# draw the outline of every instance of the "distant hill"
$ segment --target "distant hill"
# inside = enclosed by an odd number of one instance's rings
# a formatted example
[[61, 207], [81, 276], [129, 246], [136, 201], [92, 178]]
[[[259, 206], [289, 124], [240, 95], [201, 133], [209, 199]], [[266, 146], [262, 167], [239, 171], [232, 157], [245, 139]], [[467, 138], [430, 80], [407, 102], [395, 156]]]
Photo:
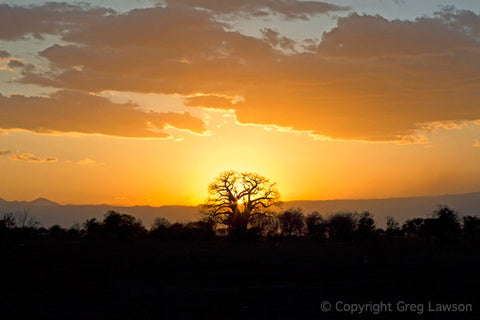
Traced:
[[34, 206], [60, 206], [59, 204], [49, 200], [45, 198], [38, 198], [34, 200], [30, 202], [29, 201], [29, 205]]
[[[407, 219], [415, 217], [427, 217], [434, 211], [437, 205], [448, 205], [464, 214], [475, 215], [480, 215], [480, 192], [474, 193], [434, 196], [379, 199], [339, 200], [307, 201], [288, 201], [283, 204], [282, 210], [299, 207], [307, 214], [317, 210], [324, 216], [341, 211], [360, 211], [368, 210], [373, 214], [379, 227], [383, 227], [387, 216], [392, 216], [401, 222]], [[83, 223], [86, 219], [93, 218], [101, 219], [108, 210], [113, 210], [133, 215], [142, 220], [146, 227], [150, 227], [155, 217], [163, 217], [172, 222], [185, 222], [200, 219], [199, 206], [163, 206], [159, 207], [143, 206], [135, 206], [131, 207], [103, 205], [62, 205], [44, 198], [39, 198], [32, 201], [6, 201], [0, 197], [0, 213], [20, 211], [26, 209], [43, 225], [47, 227], [56, 224], [67, 227], [77, 223]]]
[[69, 227], [76, 223], [83, 223], [87, 219], [93, 218], [102, 219], [104, 215], [107, 211], [112, 210], [133, 215], [141, 220], [146, 227], [150, 227], [155, 217], [164, 217], [173, 222], [184, 222], [198, 220], [200, 216], [198, 207], [192, 206], [163, 206], [159, 207], [143, 206], [135, 206], [131, 207], [103, 205], [61, 205], [44, 198], [40, 198], [30, 202], [24, 201], [15, 201], [9, 202], [0, 198], [0, 213], [22, 211], [27, 209], [31, 215], [44, 226], [48, 227], [57, 224], [65, 227]]
[[315, 211], [320, 212], [323, 216], [340, 211], [357, 211], [359, 212], [367, 210], [374, 215], [376, 222], [379, 227], [383, 227], [386, 222], [386, 217], [391, 216], [402, 222], [408, 219], [416, 217], [429, 217], [438, 205], [447, 205], [465, 215], [480, 215], [480, 192], [474, 193], [420, 197], [391, 198], [383, 199], [338, 200], [314, 201], [290, 201], [285, 203], [282, 209], [286, 209], [296, 207], [302, 208], [306, 214]]

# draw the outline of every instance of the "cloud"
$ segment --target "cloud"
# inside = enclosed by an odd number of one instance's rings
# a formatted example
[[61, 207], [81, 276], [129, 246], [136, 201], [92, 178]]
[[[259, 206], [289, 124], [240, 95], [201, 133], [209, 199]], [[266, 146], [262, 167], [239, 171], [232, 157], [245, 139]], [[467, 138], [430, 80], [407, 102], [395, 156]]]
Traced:
[[41, 158], [33, 154], [29, 153], [16, 153], [12, 154], [12, 152], [8, 150], [4, 149], [0, 149], [0, 156], [6, 156], [11, 154], [10, 159], [14, 161], [23, 161], [40, 163], [45, 162], [56, 162], [58, 159], [55, 157], [51, 157]]
[[328, 32], [324, 33], [318, 52], [323, 55], [335, 57], [356, 58], [367, 58], [392, 55], [406, 55], [441, 54], [453, 48], [477, 47], [477, 40], [463, 30], [451, 28], [445, 20], [438, 18], [420, 18], [415, 21], [388, 20], [380, 16], [374, 16], [353, 14], [347, 17], [338, 19], [337, 27]]
[[478, 18], [478, 15], [471, 11], [467, 10], [458, 10], [453, 6], [447, 6], [443, 7], [441, 11], [435, 13], [435, 16], [450, 27], [451, 29], [456, 30], [462, 33], [466, 33], [476, 38], [480, 37], [480, 22]]
[[81, 166], [97, 166], [104, 165], [104, 163], [96, 162], [98, 161], [89, 158], [85, 158], [85, 159], [74, 161], [68, 160], [64, 162], [68, 163], [73, 164]]
[[295, 48], [296, 42], [293, 40], [289, 38], [281, 36], [279, 32], [275, 30], [273, 30], [269, 28], [265, 28], [261, 30], [261, 32], [264, 40], [274, 47], [278, 47], [284, 50], [286, 50], [286, 52], [295, 52]]
[[0, 50], [0, 59], [4, 58], [8, 58], [10, 57], [10, 53], [4, 50]]
[[334, 11], [340, 11], [347, 10], [347, 7], [340, 6], [323, 2], [313, 1], [283, 0], [231, 0], [227, 1], [223, 0], [166, 0], [167, 6], [180, 6], [201, 8], [206, 9], [215, 14], [247, 14], [253, 16], [266, 16], [272, 13], [277, 14], [288, 20], [295, 19], [307, 19], [312, 15], [328, 13]]
[[185, 105], [190, 106], [199, 106], [207, 108], [220, 109], [226, 109], [233, 108], [234, 100], [231, 98], [221, 96], [209, 95], [201, 95], [199, 96], [187, 97]]
[[19, 60], [15, 59], [11, 59], [8, 64], [8, 67], [12, 69], [19, 68], [24, 68], [25, 66], [25, 64]]
[[139, 106], [131, 103], [117, 104], [105, 98], [80, 92], [62, 90], [51, 94], [47, 98], [41, 97], [28, 97], [21, 95], [15, 95], [8, 97], [0, 96], [0, 128], [7, 130], [20, 129], [41, 133], [62, 133], [75, 132], [89, 134], [103, 134], [112, 136], [145, 138], [150, 137], [164, 138], [170, 136], [161, 130], [168, 125], [182, 129], [187, 129], [194, 132], [201, 133], [205, 130], [203, 122], [187, 113], [182, 114], [170, 112], [166, 113], [148, 112], [140, 110]]
[[9, 150], [3, 149], [0, 148], [0, 156], [4, 156], [10, 154], [11, 152]]
[[59, 34], [68, 29], [72, 29], [84, 25], [114, 12], [108, 9], [92, 7], [87, 4], [72, 5], [65, 3], [57, 3], [51, 2], [40, 6], [23, 7], [19, 6], [11, 6], [7, 4], [0, 4], [0, 39], [7, 40], [15, 40], [24, 38], [26, 35], [31, 34], [36, 38], [41, 39], [43, 34]]
[[10, 158], [11, 160], [20, 161], [35, 162], [39, 163], [44, 162], [54, 162], [58, 160], [58, 159], [54, 157], [40, 158], [30, 153], [23, 153], [19, 154], [13, 154]]
[[39, 54], [51, 62], [52, 70], [50, 74], [26, 72], [22, 82], [62, 88], [73, 88], [88, 91], [101, 91], [107, 89], [126, 91], [192, 94], [205, 91], [228, 91], [243, 87], [244, 77], [252, 78], [261, 65], [268, 65], [278, 54], [265, 41], [233, 32], [226, 31], [224, 24], [214, 21], [213, 17], [206, 12], [185, 8], [170, 7], [135, 10], [125, 14], [108, 16], [86, 27], [65, 33], [63, 38], [76, 45], [54, 45]]
[[[234, 109], [239, 122], [281, 126], [338, 139], [411, 142], [423, 141], [417, 134], [420, 129], [439, 127], [438, 123], [453, 123], [480, 119], [480, 45], [478, 28], [480, 17], [475, 13], [447, 8], [433, 16], [410, 21], [390, 20], [377, 16], [355, 14], [339, 19], [337, 27], [325, 33], [315, 52], [283, 52], [295, 45], [274, 30], [264, 29], [262, 40], [229, 30], [229, 26], [216, 20], [214, 15], [235, 10], [252, 11], [253, 2], [198, 1], [203, 10], [194, 9], [189, 1], [181, 1], [179, 5], [134, 10], [124, 14], [102, 14], [100, 19], [97, 12], [85, 14], [60, 34], [69, 44], [51, 46], [39, 54], [51, 63], [50, 72], [24, 71], [20, 82], [90, 92], [109, 90], [184, 95], [189, 106]], [[47, 130], [92, 132], [116, 135], [148, 136], [154, 133], [145, 124], [146, 115], [131, 105], [113, 107], [107, 104], [108, 114], [116, 120], [95, 117], [95, 108], [81, 108], [87, 113], [78, 120], [58, 121], [59, 108], [48, 116], [57, 121], [49, 123], [43, 116], [42, 123], [48, 122]], [[15, 119], [38, 133], [46, 129], [32, 115]], [[193, 121], [187, 127], [196, 132], [202, 131], [202, 125], [189, 115], [175, 116]], [[127, 129], [118, 127], [132, 113], [133, 124]], [[273, 7], [274, 2], [260, 0], [258, 8]], [[282, 1], [279, 6], [300, 5], [295, 1]], [[159, 120], [155, 127], [164, 128], [166, 120]], [[48, 101], [58, 101], [61, 97], [51, 96]], [[75, 99], [61, 98], [68, 101], [71, 106]], [[3, 97], [2, 101], [15, 99]], [[3, 121], [1, 129], [9, 122]], [[242, 97], [236, 100], [228, 97]]]
[[[97, 24], [102, 24], [102, 20], [111, 17], [115, 18], [119, 17], [114, 10], [92, 6], [86, 3], [73, 4], [50, 2], [42, 5], [25, 7], [5, 4], [0, 4], [0, 39], [9, 40], [18, 40], [30, 35], [38, 39], [43, 39], [43, 34], [51, 34], [64, 35], [79, 29], [86, 28], [90, 25]], [[256, 16], [263, 16], [272, 13], [277, 14], [287, 19], [306, 19], [312, 15], [338, 11], [347, 10], [347, 8], [331, 4], [314, 1], [282, 0], [231, 0], [227, 1], [211, 0], [176, 0], [167, 2], [166, 9], [176, 8], [201, 9], [207, 10], [212, 14], [244, 14]], [[132, 14], [141, 13], [141, 9], [132, 10]], [[154, 12], [156, 8], [150, 8]], [[160, 10], [166, 7], [159, 7]]]

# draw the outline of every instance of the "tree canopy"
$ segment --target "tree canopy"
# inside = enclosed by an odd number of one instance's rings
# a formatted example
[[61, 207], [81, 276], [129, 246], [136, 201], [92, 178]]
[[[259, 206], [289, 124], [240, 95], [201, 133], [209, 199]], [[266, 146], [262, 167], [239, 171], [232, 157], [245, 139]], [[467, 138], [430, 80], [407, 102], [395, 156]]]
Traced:
[[270, 214], [269, 208], [280, 205], [280, 196], [275, 183], [264, 177], [256, 173], [240, 173], [233, 171], [225, 171], [220, 174], [208, 187], [209, 196], [202, 209], [203, 214], [209, 219], [227, 225], [232, 232], [245, 232], [252, 217], [259, 215], [266, 215]]

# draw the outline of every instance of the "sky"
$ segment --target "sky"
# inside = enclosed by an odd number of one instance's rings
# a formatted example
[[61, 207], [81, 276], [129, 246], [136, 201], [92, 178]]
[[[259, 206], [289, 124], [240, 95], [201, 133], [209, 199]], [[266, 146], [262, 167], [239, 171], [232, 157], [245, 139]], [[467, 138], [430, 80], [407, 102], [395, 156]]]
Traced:
[[282, 200], [312, 200], [382, 198], [480, 192], [480, 1], [333, 0], [329, 2], [288, 0], [206, 0], [49, 2], [0, 0], [0, 197], [9, 200], [32, 200], [41, 196], [63, 204], [162, 205], [196, 205], [206, 200], [208, 184], [224, 169], [259, 173], [277, 183]]

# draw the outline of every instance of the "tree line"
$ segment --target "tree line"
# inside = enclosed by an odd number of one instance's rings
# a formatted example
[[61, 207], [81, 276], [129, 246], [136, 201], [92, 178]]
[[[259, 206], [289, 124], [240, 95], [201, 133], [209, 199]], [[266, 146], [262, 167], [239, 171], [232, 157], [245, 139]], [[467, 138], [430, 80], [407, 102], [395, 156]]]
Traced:
[[28, 211], [12, 213], [4, 213], [0, 218], [0, 240], [5, 241], [13, 239], [35, 239], [70, 240], [93, 239], [97, 240], [114, 239], [124, 242], [130, 242], [141, 239], [152, 239], [168, 241], [189, 241], [225, 239], [255, 241], [282, 240], [322, 241], [329, 242], [366, 242], [416, 240], [424, 240], [442, 243], [461, 241], [480, 243], [480, 218], [472, 215], [463, 215], [447, 206], [439, 206], [429, 218], [415, 218], [406, 220], [402, 225], [392, 217], [387, 218], [386, 228], [377, 227], [373, 215], [367, 211], [359, 213], [355, 212], [339, 212], [325, 217], [316, 211], [306, 215], [300, 208], [292, 208], [278, 214], [254, 216], [249, 222], [245, 233], [241, 236], [226, 225], [208, 218], [186, 223], [173, 223], [162, 217], [157, 218], [148, 230], [140, 220], [131, 215], [108, 210], [102, 220], [88, 219], [82, 224], [77, 224], [68, 229], [55, 225], [47, 229], [43, 227], [29, 215]]

